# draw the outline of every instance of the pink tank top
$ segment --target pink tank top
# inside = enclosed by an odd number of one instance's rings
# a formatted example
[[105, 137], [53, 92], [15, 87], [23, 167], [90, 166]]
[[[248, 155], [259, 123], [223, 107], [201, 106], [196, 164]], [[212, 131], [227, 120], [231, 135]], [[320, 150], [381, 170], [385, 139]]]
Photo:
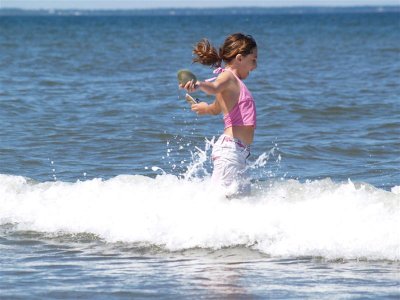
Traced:
[[231, 72], [238, 79], [240, 86], [240, 93], [238, 102], [235, 105], [225, 116], [224, 114], [224, 119], [225, 129], [234, 126], [252, 126], [256, 127], [256, 109], [254, 99], [244, 83], [229, 69], [224, 69]]

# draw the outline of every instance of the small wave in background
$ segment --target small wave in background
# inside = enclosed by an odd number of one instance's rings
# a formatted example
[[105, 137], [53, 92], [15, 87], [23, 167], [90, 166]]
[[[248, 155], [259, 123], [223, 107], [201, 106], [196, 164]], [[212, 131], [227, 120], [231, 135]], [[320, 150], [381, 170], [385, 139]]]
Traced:
[[18, 176], [0, 175], [0, 224], [15, 224], [15, 230], [67, 234], [89, 233], [111, 243], [120, 242], [159, 246], [170, 251], [198, 248], [220, 249], [226, 247], [245, 246], [273, 256], [312, 256], [338, 259], [400, 260], [399, 238], [400, 234], [400, 187], [395, 187], [390, 191], [381, 190], [367, 184], [356, 184], [352, 182], [336, 183], [329, 179], [301, 183], [295, 180], [283, 180], [253, 183], [253, 195], [234, 199], [227, 199], [223, 191], [212, 184], [208, 178], [200, 181], [182, 179], [165, 173], [154, 178], [138, 175], [122, 175], [108, 180], [96, 179], [71, 183], [58, 181], [40, 183]]

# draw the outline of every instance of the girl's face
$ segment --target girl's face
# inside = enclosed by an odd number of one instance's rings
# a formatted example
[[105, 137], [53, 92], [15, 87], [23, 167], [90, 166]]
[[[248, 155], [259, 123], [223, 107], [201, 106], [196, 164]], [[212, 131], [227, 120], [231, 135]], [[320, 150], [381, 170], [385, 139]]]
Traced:
[[247, 78], [251, 71], [253, 71], [257, 66], [257, 48], [254, 48], [250, 54], [241, 57], [240, 66], [238, 70], [239, 72], [240, 78], [243, 79]]

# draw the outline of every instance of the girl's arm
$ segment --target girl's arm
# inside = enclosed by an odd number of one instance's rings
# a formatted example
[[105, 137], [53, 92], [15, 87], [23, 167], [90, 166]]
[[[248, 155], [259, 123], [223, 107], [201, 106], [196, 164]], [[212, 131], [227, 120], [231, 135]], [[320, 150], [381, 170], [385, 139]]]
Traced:
[[186, 85], [179, 87], [186, 89], [189, 93], [193, 92], [198, 89], [199, 89], [208, 94], [212, 94], [215, 95], [215, 94], [223, 92], [227, 87], [229, 83], [230, 77], [227, 71], [223, 73], [218, 76], [218, 77], [214, 82], [200, 81], [195, 82], [191, 81], [187, 82]]
[[[186, 86], [179, 86], [185, 89], [189, 92], [194, 92], [197, 88], [208, 94], [217, 94], [223, 92], [227, 88], [229, 81], [229, 74], [223, 72], [214, 82], [198, 81], [195, 83], [192, 81], [187, 82]], [[197, 104], [192, 104], [192, 110], [200, 115], [209, 114], [213, 115], [217, 115], [221, 113], [221, 109], [220, 105], [216, 99], [212, 104], [208, 104], [205, 102], [201, 102]]]

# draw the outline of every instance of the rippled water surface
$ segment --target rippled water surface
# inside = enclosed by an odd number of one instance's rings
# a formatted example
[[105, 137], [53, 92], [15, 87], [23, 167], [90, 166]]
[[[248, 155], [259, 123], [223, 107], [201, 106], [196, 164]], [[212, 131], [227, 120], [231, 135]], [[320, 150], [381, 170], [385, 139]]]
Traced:
[[9, 235], [8, 241], [1, 244], [20, 245], [18, 253], [11, 253], [6, 247], [2, 253], [2, 268], [0, 275], [8, 279], [0, 283], [4, 295], [17, 295], [22, 298], [114, 299], [112, 298], [143, 299], [153, 298], [172, 299], [202, 298], [209, 299], [264, 299], [268, 298], [281, 299], [338, 299], [347, 298], [378, 299], [395, 299], [398, 295], [398, 266], [388, 261], [344, 261], [340, 260], [328, 262], [320, 258], [305, 257], [299, 258], [273, 258], [245, 248], [233, 248], [218, 250], [207, 250], [195, 249], [177, 252], [165, 253], [156, 248], [122, 244], [106, 244], [89, 236], [73, 236], [48, 237], [26, 232]]
[[[201, 16], [24, 16], [0, 16], [0, 291], [6, 298], [71, 299], [149, 298], [278, 299], [394, 299], [399, 298], [400, 212], [400, 18], [398, 13]], [[189, 67], [202, 79], [212, 76], [211, 70], [191, 63], [191, 47], [203, 36], [220, 45], [227, 34], [237, 31], [252, 34], [260, 47], [258, 67], [245, 82], [256, 100], [258, 120], [250, 164], [254, 192], [247, 198], [227, 200], [221, 191], [210, 186], [210, 141], [222, 131], [222, 117], [198, 117], [192, 114], [177, 87], [176, 70]], [[208, 102], [212, 97], [197, 95]]]

